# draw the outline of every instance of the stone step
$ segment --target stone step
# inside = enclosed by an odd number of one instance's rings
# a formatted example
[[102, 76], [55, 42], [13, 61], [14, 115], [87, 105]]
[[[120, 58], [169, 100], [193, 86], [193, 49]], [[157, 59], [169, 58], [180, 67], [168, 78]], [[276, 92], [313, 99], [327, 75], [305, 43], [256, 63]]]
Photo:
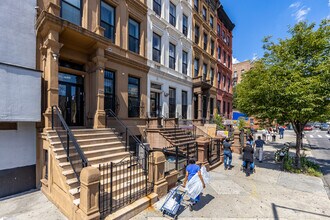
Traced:
[[[98, 149], [84, 150], [84, 154], [87, 159], [97, 157], [102, 155], [115, 154], [125, 152], [125, 148], [123, 147], [120, 147], [116, 148], [108, 148]], [[67, 160], [66, 150], [65, 152], [63, 148], [63, 154], [56, 155], [55, 158], [59, 160], [59, 162], [65, 162], [66, 158]], [[71, 150], [73, 151], [69, 154], [71, 156], [69, 157], [74, 157], [78, 156], [78, 154], [75, 150]]]
[[[107, 138], [112, 137], [118, 137], [117, 134], [119, 133], [111, 132], [108, 132], [104, 133], [100, 133], [82, 134], [74, 135], [75, 138], [78, 142], [82, 140], [89, 139]], [[47, 137], [51, 140], [52, 144], [54, 142], [60, 142], [60, 139], [58, 135], [56, 134], [57, 135]], [[66, 135], [61, 137], [64, 139], [66, 138]]]
[[[88, 158], [89, 165], [96, 165], [104, 163], [118, 161], [118, 162], [124, 157], [129, 155], [129, 152], [121, 152], [123, 153], [118, 153], [109, 155], [105, 155], [91, 158]], [[62, 170], [69, 170], [67, 169], [72, 167], [71, 166], [70, 162], [62, 162], [58, 164], [64, 169]], [[81, 164], [81, 161], [79, 160], [75, 160], [77, 161], [73, 161], [73, 164]]]
[[[77, 141], [79, 145], [87, 145], [101, 143], [107, 143], [117, 141], [117, 142], [121, 140], [117, 137], [115, 136], [113, 137], [100, 138], [90, 139], [86, 139]], [[63, 148], [63, 146], [61, 142], [59, 141], [55, 142], [51, 142], [54, 148], [59, 148], [59, 147]]]
[[[110, 143], [104, 143], [88, 145], [80, 145], [80, 147], [84, 153], [85, 155], [85, 152], [95, 150], [107, 149], [112, 152], [115, 153], [121, 149], [125, 150], [125, 148], [121, 142], [114, 142]], [[61, 155], [65, 154], [66, 156], [66, 149], [65, 149], [62, 147], [58, 148], [55, 148], [54, 151], [58, 156]], [[70, 146], [70, 153], [76, 153], [75, 147], [74, 146]]]

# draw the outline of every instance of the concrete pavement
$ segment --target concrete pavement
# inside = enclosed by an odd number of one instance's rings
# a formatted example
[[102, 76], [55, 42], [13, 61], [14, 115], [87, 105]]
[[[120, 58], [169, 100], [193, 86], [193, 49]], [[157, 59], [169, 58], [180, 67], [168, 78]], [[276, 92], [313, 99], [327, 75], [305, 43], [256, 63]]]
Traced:
[[[182, 210], [179, 215], [179, 219], [240, 219], [244, 218], [277, 219], [330, 219], [330, 201], [328, 197], [321, 178], [313, 177], [300, 174], [293, 174], [280, 171], [280, 164], [274, 163], [274, 151], [284, 145], [280, 144], [295, 138], [287, 134], [285, 139], [277, 140], [277, 143], [271, 143], [264, 148], [265, 154], [264, 162], [260, 163], [256, 162], [256, 172], [247, 178], [240, 170], [241, 160], [238, 155], [234, 155], [233, 163], [234, 167], [232, 170], [224, 170], [222, 165], [214, 170], [210, 172], [212, 179], [204, 191], [200, 203], [196, 205], [194, 211], [190, 212], [187, 208]], [[150, 220], [163, 219], [159, 209], [164, 201], [163, 197], [158, 203], [133, 218], [135, 220]], [[311, 154], [307, 150], [306, 154]]]
[[49, 201], [45, 195], [43, 195], [41, 191], [35, 191], [33, 192], [27, 192], [23, 194], [13, 196], [9, 198], [1, 199], [0, 202], [0, 220], [40, 220], [44, 219], [51, 220], [66, 220], [67, 218]]

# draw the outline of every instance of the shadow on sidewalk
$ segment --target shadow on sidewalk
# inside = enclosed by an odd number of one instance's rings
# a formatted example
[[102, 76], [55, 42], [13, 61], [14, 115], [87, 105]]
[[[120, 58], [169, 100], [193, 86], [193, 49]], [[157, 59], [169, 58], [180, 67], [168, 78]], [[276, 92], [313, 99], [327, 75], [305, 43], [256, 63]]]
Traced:
[[194, 205], [193, 209], [194, 211], [198, 211], [202, 209], [204, 207], [211, 201], [216, 197], [211, 196], [213, 195], [207, 194], [204, 196], [205, 195], [201, 195], [201, 198], [199, 202], [195, 205]]
[[319, 213], [311, 212], [298, 209], [288, 207], [277, 205], [273, 203], [272, 202], [272, 207], [273, 215], [274, 219], [279, 219], [278, 211], [276, 210], [281, 209], [286, 209], [291, 210], [295, 212], [300, 212], [307, 213], [313, 215], [320, 216], [328, 218], [330, 218], [330, 216], [328, 215], [323, 214]]

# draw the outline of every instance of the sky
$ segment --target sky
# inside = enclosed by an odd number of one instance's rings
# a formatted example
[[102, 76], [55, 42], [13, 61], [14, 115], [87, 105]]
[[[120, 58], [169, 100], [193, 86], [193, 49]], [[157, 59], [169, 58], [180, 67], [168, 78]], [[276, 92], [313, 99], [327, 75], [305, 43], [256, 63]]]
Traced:
[[225, 10], [229, 17], [235, 25], [233, 32], [233, 62], [235, 63], [262, 57], [264, 53], [262, 46], [262, 39], [266, 36], [273, 36], [272, 40], [276, 41], [276, 39], [289, 37], [288, 30], [289, 26], [294, 26], [297, 22], [302, 21], [315, 22], [317, 25], [322, 20], [326, 18], [330, 19], [330, 0], [220, 0]]

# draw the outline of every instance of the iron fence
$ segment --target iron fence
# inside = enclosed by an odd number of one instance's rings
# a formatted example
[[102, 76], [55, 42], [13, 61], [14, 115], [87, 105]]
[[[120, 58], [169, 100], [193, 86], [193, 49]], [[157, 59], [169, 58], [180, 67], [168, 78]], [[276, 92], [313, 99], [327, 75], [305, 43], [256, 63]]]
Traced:
[[149, 161], [148, 157], [140, 158], [130, 156], [127, 158], [125, 158], [121, 161], [117, 163], [112, 163], [114, 162], [99, 165], [99, 169], [101, 174], [101, 178], [99, 186], [99, 206], [101, 218], [103, 218], [112, 213], [120, 209], [149, 194], [153, 191], [154, 182], [152, 172], [149, 173]]

